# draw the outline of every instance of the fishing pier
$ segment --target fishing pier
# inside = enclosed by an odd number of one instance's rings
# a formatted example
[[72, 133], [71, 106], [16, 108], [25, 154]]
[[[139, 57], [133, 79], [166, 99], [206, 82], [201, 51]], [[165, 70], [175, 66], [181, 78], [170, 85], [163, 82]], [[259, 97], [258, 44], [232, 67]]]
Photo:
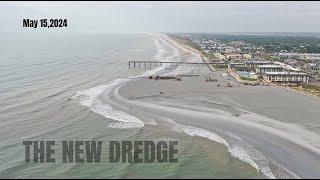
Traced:
[[164, 65], [167, 66], [172, 66], [189, 65], [196, 65], [200, 66], [205, 65], [218, 64], [216, 63], [199, 63], [193, 62], [195, 63], [189, 62], [180, 62], [158, 61], [129, 61], [128, 64], [129, 68], [133, 67], [133, 68], [150, 67], [155, 67]]

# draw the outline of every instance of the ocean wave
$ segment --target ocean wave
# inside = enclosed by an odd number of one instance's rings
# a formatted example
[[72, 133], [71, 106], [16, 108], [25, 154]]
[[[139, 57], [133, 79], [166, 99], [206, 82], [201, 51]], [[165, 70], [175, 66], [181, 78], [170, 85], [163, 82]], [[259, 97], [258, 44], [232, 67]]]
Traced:
[[[173, 131], [178, 132], [182, 132], [188, 135], [193, 136], [203, 137], [216, 142], [222, 144], [227, 147], [228, 151], [233, 157], [247, 163], [256, 169], [261, 173], [267, 177], [272, 179], [278, 177], [282, 176], [278, 174], [274, 175], [270, 167], [270, 162], [266, 157], [262, 155], [262, 153], [246, 142], [239, 137], [231, 133], [220, 130], [215, 130], [217, 133], [204, 129], [192, 126], [185, 125], [179, 124], [168, 118], [162, 117], [171, 123], [170, 127]], [[123, 98], [119, 95], [118, 91], [121, 86], [119, 86], [114, 90], [115, 95], [120, 101], [125, 102], [139, 106], [153, 108], [162, 109], [158, 107], [160, 107], [167, 110], [167, 108], [162, 106], [147, 103], [139, 101], [132, 102], [127, 100]], [[279, 168], [282, 170], [291, 175], [293, 175], [289, 177], [298, 177], [288, 170], [284, 168]], [[216, 117], [225, 118], [218, 116]]]
[[[74, 99], [80, 97], [80, 105], [90, 108], [92, 112], [102, 115], [102, 116], [119, 122], [110, 124], [109, 127], [112, 128], [126, 129], [131, 128], [139, 128], [144, 127], [145, 124], [156, 125], [156, 121], [144, 122], [136, 117], [125, 112], [116, 110], [112, 108], [109, 104], [103, 102], [98, 98], [103, 94], [109, 94], [112, 89], [116, 86], [122, 84], [131, 80], [130, 78], [135, 78], [153, 75], [165, 69], [165, 66], [160, 66], [146, 71], [140, 75], [132, 76], [128, 78], [116, 79], [108, 84], [102, 85], [97, 86], [89, 89], [77, 92], [76, 94], [69, 99]], [[153, 37], [155, 45], [158, 51], [156, 55], [154, 56], [156, 59], [166, 61], [171, 59], [178, 54], [176, 53], [163, 59], [163, 56], [166, 52], [165, 48], [163, 44], [163, 40], [161, 36], [157, 35]]]
[[257, 150], [255, 148], [244, 141], [239, 137], [233, 134], [228, 132], [223, 133], [228, 136], [229, 142], [228, 142], [223, 138], [217, 134], [211, 131], [210, 131], [200, 128], [192, 126], [185, 125], [179, 124], [170, 119], [166, 118], [166, 120], [174, 125], [170, 128], [174, 131], [177, 132], [183, 132], [187, 134], [187, 135], [194, 136], [203, 137], [216, 142], [224, 145], [228, 148], [228, 152], [230, 152], [231, 156], [245, 162], [249, 164], [260, 172], [267, 177], [271, 179], [274, 179], [275, 177], [271, 171], [271, 170], [268, 165], [269, 165], [268, 160]]
[[[183, 132], [190, 136], [194, 136], [203, 137], [221, 144], [225, 145], [232, 156], [241, 160], [249, 164], [263, 174], [269, 178], [275, 178], [268, 166], [268, 162], [266, 158], [258, 151], [238, 137], [229, 133], [229, 139], [233, 139], [229, 143], [223, 138], [217, 134], [211, 131], [206, 130], [201, 128], [191, 126], [179, 124], [171, 120], [172, 125], [173, 123], [172, 130], [176, 132]], [[125, 83], [129, 81], [129, 77], [124, 79], [117, 79], [109, 84], [97, 86], [83, 91], [78, 91], [76, 95], [71, 98], [72, 99], [80, 96], [80, 103], [84, 106], [90, 108], [90, 110], [107, 118], [112, 119], [119, 122], [111, 123], [109, 125], [110, 128], [124, 129], [133, 128], [139, 128], [144, 127], [145, 123], [138, 118], [127, 113], [122, 111], [114, 110], [110, 105], [105, 103], [99, 99], [99, 96], [103, 94], [109, 94], [112, 89], [117, 86]], [[163, 37], [157, 36], [154, 41], [155, 45], [159, 51], [155, 56], [155, 58], [161, 61], [166, 61], [171, 60], [178, 55], [178, 49], [174, 47], [174, 54], [165, 58], [163, 57], [166, 52], [164, 45], [169, 46], [169, 44], [164, 42]], [[164, 70], [165, 66], [160, 66], [146, 71], [139, 76], [133, 76], [130, 78], [152, 75], [163, 70]], [[179, 70], [175, 71], [179, 73]]]
[[[233, 157], [238, 159], [249, 164], [260, 172], [264, 175], [269, 178], [275, 178], [269, 166], [269, 162], [259, 151], [249, 144], [244, 141], [239, 137], [231, 133], [227, 132], [220, 132], [219, 135], [211, 131], [204, 129], [196, 127], [185, 125], [179, 124], [175, 122], [170, 119], [169, 122], [172, 123], [171, 129], [176, 132], [182, 132], [188, 135], [193, 136], [203, 137], [216, 142], [222, 144], [227, 147], [228, 151]], [[133, 128], [140, 128], [145, 126], [145, 122], [136, 117], [124, 112], [115, 110], [108, 104], [105, 103], [99, 99], [99, 96], [103, 94], [109, 94], [114, 87], [118, 86], [116, 90], [117, 92], [120, 86], [121, 85], [129, 81], [129, 77], [124, 79], [118, 79], [106, 85], [102, 85], [83, 91], [79, 91], [72, 99], [81, 96], [80, 101], [82, 105], [90, 108], [94, 112], [108, 118], [118, 121], [119, 122], [111, 123], [109, 125], [110, 128], [124, 129]], [[165, 49], [162, 44], [163, 39], [159, 36], [155, 39], [155, 44], [158, 49], [158, 53], [154, 56], [159, 60], [171, 60], [178, 54], [174, 54], [163, 59], [159, 59], [165, 55]], [[152, 75], [163, 70], [164, 70], [165, 66], [160, 66], [147, 71], [143, 73], [139, 76], [132, 76], [135, 77], [139, 77], [143, 76]], [[175, 49], [175, 53], [177, 53], [177, 49]]]
[[250, 165], [254, 167], [260, 172], [269, 178], [272, 179], [276, 178], [272, 172], [269, 166], [269, 162], [267, 158], [261, 154], [261, 152], [256, 149], [251, 145], [246, 142], [239, 137], [229, 132], [222, 131], [224, 132], [221, 133], [224, 134], [228, 140], [229, 146], [229, 152], [230, 152], [232, 156], [237, 157], [241, 160], [242, 160], [249, 163]]
[[292, 178], [299, 179], [300, 177], [284, 167], [280, 165], [271, 159], [267, 159], [262, 153], [251, 145], [246, 142], [242, 139], [234, 134], [230, 132], [224, 131], [220, 129], [215, 130], [217, 133], [204, 129], [192, 126], [184, 125], [175, 122], [171, 119], [166, 117], [162, 117], [161, 119], [171, 124], [170, 127], [172, 131], [178, 132], [182, 132], [188, 135], [193, 136], [203, 137], [221, 144], [225, 145], [232, 156], [251, 165], [253, 167], [258, 171], [270, 179], [279, 178]]
[[128, 128], [140, 128], [144, 126], [144, 123], [139, 119], [127, 113], [121, 111], [115, 110], [108, 104], [102, 102], [99, 98], [99, 96], [103, 93], [109, 93], [113, 87], [114, 87], [120, 84], [128, 81], [130, 79], [116, 79], [116, 80], [106, 85], [102, 85], [91, 88], [87, 90], [82, 91], [78, 91], [76, 95], [70, 98], [74, 99], [80, 96], [80, 104], [83, 106], [90, 108], [91, 111], [95, 113], [99, 114], [106, 118], [112, 119], [116, 121], [120, 121], [122, 123], [112, 123], [108, 126], [114, 128], [119, 128], [123, 129]]

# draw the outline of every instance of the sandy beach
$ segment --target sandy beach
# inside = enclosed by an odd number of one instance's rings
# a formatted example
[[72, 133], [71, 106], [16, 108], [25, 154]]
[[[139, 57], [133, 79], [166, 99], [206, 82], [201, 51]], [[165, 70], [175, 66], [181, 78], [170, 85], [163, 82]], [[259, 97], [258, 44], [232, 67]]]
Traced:
[[[203, 62], [210, 63], [206, 57], [198, 50], [193, 48], [180, 43], [172, 39], [166, 35], [161, 34], [161, 36], [169, 42], [176, 46], [177, 48], [178, 46], [181, 51], [179, 52], [182, 54], [188, 54], [190, 53], [195, 55], [202, 59]], [[216, 71], [214, 70], [216, 69], [211, 66], [208, 66], [208, 69], [209, 67], [212, 71]]]
[[[200, 75], [192, 77], [182, 77], [182, 81], [166, 80], [155, 80], [143, 78], [115, 86], [109, 96], [112, 106], [141, 119], [145, 122], [151, 119], [158, 119], [157, 124], [166, 123], [177, 123], [184, 126], [191, 126], [195, 128], [201, 128], [202, 133], [194, 133], [200, 137], [204, 137], [224, 145], [233, 156], [248, 163], [262, 174], [270, 178], [313, 178], [320, 177], [320, 125], [318, 120], [320, 116], [320, 101], [313, 97], [273, 86], [248, 86], [240, 85], [235, 81], [231, 81], [232, 87], [225, 87], [229, 81], [219, 76], [223, 72], [210, 72], [207, 67], [202, 66], [189, 73]], [[219, 82], [205, 82], [205, 77], [216, 78]], [[218, 138], [209, 138], [208, 132], [215, 134]], [[184, 47], [179, 46], [181, 51], [187, 51]], [[239, 151], [245, 154], [239, 155]]]
[[320, 179], [320, 25], [314, 21], [320, 18], [320, 3], [298, 2], [251, 3], [247, 2], [155, 2], [110, 2], [81, 2], [72, 5], [68, 2], [51, 2], [26, 4], [22, 2], [3, 2], [0, 7], [1, 27], [0, 42], [0, 125], [0, 179], [7, 179], [300, 179]]

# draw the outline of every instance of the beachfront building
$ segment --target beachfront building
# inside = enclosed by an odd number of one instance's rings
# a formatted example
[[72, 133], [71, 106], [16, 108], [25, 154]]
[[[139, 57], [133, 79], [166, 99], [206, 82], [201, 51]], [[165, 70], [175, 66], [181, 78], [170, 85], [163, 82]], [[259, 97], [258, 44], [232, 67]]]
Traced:
[[260, 73], [271, 72], [283, 72], [283, 67], [279, 65], [260, 65], [256, 67], [256, 73]]
[[229, 63], [228, 69], [229, 68], [230, 70], [243, 69], [247, 69], [254, 70], [255, 68], [255, 67], [263, 65], [272, 65], [274, 64], [270, 61], [244, 61], [246, 62], [234, 63], [236, 62]]
[[281, 72], [285, 71], [292, 72], [303, 72], [300, 69], [294, 68], [292, 66], [282, 63], [275, 62], [274, 64], [270, 65], [261, 65], [256, 67], [256, 71], [257, 73], [272, 72]]
[[247, 77], [251, 78], [255, 77], [260, 74], [262, 78], [263, 79], [268, 82], [287, 83], [308, 83], [309, 79], [309, 78], [308, 74], [304, 73], [299, 69], [295, 68], [291, 66], [280, 62], [262, 61], [246, 61], [248, 62], [234, 63], [229, 63], [229, 67], [230, 71], [240, 77]]
[[283, 70], [286, 71], [298, 72], [302, 72], [301, 69], [295, 68], [290, 65], [280, 62], [276, 61], [273, 63], [276, 65], [282, 66]]
[[274, 63], [270, 61], [248, 61], [244, 63], [246, 64], [245, 65], [249, 67], [254, 67], [254, 68], [258, 66], [265, 65], [271, 65]]
[[268, 72], [262, 73], [262, 76], [264, 80], [268, 82], [285, 83], [308, 83], [309, 79], [309, 77], [306, 73], [298, 72], [289, 72], [283, 71], [285, 72]]

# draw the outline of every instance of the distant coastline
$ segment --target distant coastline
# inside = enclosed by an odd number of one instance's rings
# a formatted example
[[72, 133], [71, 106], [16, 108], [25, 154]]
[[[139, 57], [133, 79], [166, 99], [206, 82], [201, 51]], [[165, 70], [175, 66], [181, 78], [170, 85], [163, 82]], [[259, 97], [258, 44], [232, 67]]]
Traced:
[[[200, 56], [203, 62], [206, 63], [210, 63], [210, 61], [206, 58], [204, 54], [198, 50], [192, 47], [186, 45], [182, 43], [178, 40], [169, 35], [165, 34], [167, 35], [162, 34], [163, 37], [170, 42], [177, 46], [181, 48], [181, 47], [186, 49]], [[210, 71], [215, 71], [217, 70], [213, 67], [209, 65], [208, 64], [208, 69], [209, 67]]]
[[[178, 47], [187, 49], [195, 53], [200, 56], [203, 61], [203, 62], [207, 63], [211, 63], [210, 62], [204, 54], [200, 51], [196, 49], [185, 44], [178, 39], [175, 38], [167, 34], [162, 34], [162, 35], [164, 38]], [[320, 98], [317, 94], [303, 88], [300, 88], [286, 87], [272, 83], [270, 84], [290, 91], [296, 92], [296, 93], [310, 96], [315, 97], [318, 99]], [[263, 33], [257, 32], [259, 33], [244, 33], [242, 34], [248, 35], [289, 35], [291, 36], [295, 34], [299, 34], [299, 35], [303, 36], [303, 34], [317, 34], [317, 33]], [[230, 74], [239, 82], [245, 82], [250, 83], [249, 81], [239, 80], [241, 79], [234, 75], [234, 74]], [[208, 64], [208, 68], [212, 71], [216, 71], [216, 70], [213, 66], [209, 65]], [[233, 34], [237, 35], [241, 34], [240, 32], [238, 33], [234, 32]], [[224, 33], [225, 34], [231, 34], [233, 33]], [[320, 33], [318, 33], [319, 36], [320, 38]]]
[[[157, 118], [168, 120], [175, 125], [185, 128], [180, 132], [191, 132], [191, 136], [199, 136], [211, 140], [216, 141], [211, 143], [205, 142], [207, 144], [213, 145], [215, 149], [221, 148], [221, 144], [217, 143], [216, 138], [212, 138], [213, 133], [218, 135], [229, 145], [223, 150], [219, 151], [221, 154], [227, 151], [230, 152], [229, 157], [236, 161], [241, 160], [245, 162], [249, 165], [246, 170], [249, 172], [259, 169], [260, 174], [270, 178], [277, 177], [285, 177], [289, 178], [304, 177], [317, 177], [319, 173], [316, 169], [319, 163], [318, 150], [309, 144], [315, 142], [319, 139], [317, 128], [305, 130], [306, 126], [314, 127], [320, 111], [314, 111], [314, 107], [319, 107], [319, 102], [308, 96], [304, 96], [286, 90], [282, 88], [277, 88], [273, 86], [246, 86], [240, 85], [231, 79], [232, 88], [227, 86], [228, 80], [220, 76], [220, 72], [210, 72], [207, 68], [199, 69], [192, 73], [200, 74], [196, 77], [183, 77], [181, 81], [159, 80], [159, 81], [143, 79], [127, 83], [115, 90], [118, 97], [112, 98], [116, 103], [131, 107], [135, 110], [128, 113], [136, 113], [138, 118], [140, 114], [145, 115], [151, 114]], [[228, 151], [228, 147], [238, 147], [239, 143], [239, 138], [233, 139], [220, 132], [219, 129], [228, 133], [230, 132], [237, 135], [247, 143], [249, 147], [257, 148], [257, 153], [251, 153], [253, 149], [245, 147], [241, 150], [245, 156], [237, 156], [238, 149]], [[173, 40], [166, 36], [161, 36], [183, 51], [191, 51], [201, 57], [199, 51]], [[204, 81], [207, 76], [218, 80], [217, 83]], [[287, 155], [294, 156], [294, 158], [283, 158]], [[281, 166], [272, 162], [280, 162]], [[280, 167], [281, 173], [277, 173]], [[293, 108], [296, 111], [290, 112]], [[266, 153], [269, 157], [264, 157]], [[288, 98], [291, 102], [287, 103]]]

